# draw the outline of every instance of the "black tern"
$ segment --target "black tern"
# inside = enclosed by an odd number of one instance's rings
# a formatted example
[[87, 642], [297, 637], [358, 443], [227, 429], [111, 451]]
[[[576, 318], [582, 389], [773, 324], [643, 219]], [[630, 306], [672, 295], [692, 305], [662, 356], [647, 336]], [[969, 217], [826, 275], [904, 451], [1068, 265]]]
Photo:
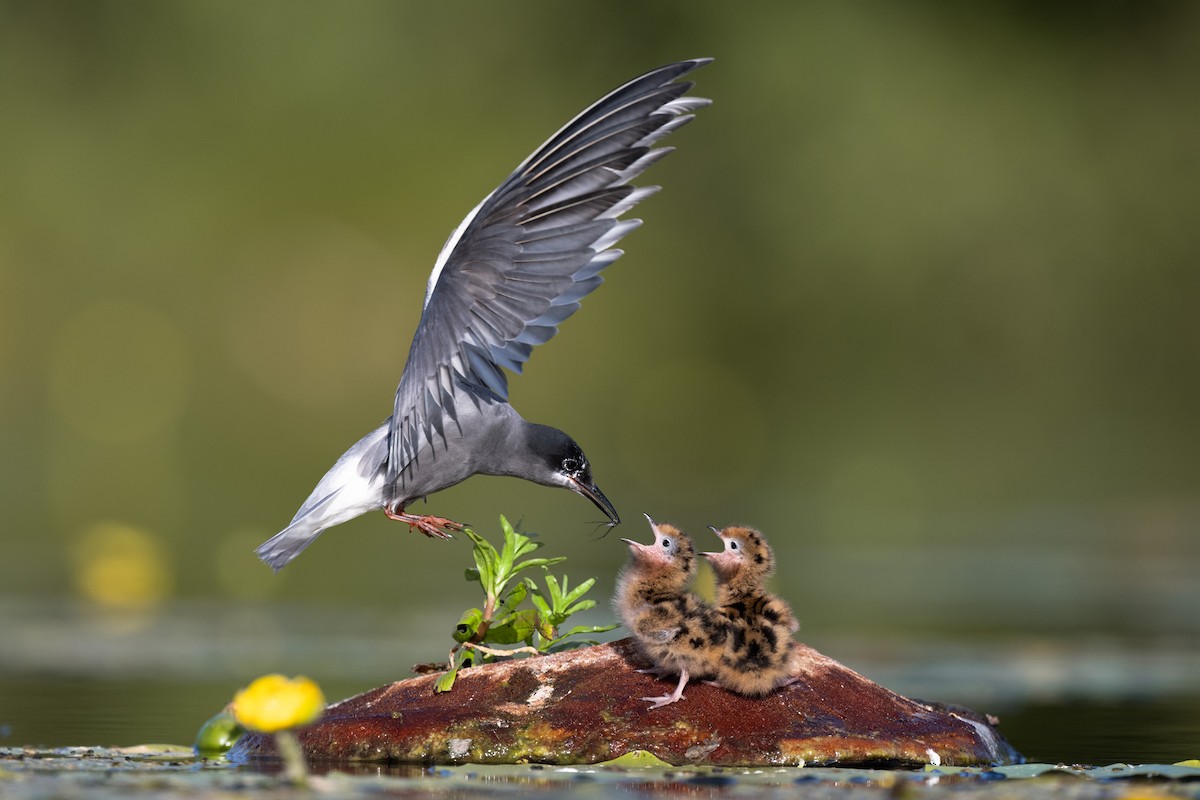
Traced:
[[444, 538], [464, 526], [446, 518], [405, 513], [406, 505], [479, 474], [513, 476], [547, 486], [567, 488], [591, 500], [615, 526], [620, 521], [616, 510], [594, 482], [588, 460], [575, 440], [559, 429], [526, 421], [508, 403], [506, 370], [519, 374], [534, 347], [549, 340], [603, 279], [600, 273], [623, 253], [613, 245], [642, 222], [619, 217], [659, 188], [655, 186], [633, 187], [630, 182], [673, 148], [654, 145], [686, 123], [710, 100], [687, 96], [694, 83], [677, 79], [712, 60], [696, 59], [663, 66], [625, 83], [580, 113], [533, 153], [458, 224], [439, 253], [427, 284], [421, 315], [395, 397], [393, 413], [385, 422], [350, 447], [323, 477], [287, 527], [257, 548], [258, 557], [278, 572], [326, 529], [377, 509], [431, 536]]

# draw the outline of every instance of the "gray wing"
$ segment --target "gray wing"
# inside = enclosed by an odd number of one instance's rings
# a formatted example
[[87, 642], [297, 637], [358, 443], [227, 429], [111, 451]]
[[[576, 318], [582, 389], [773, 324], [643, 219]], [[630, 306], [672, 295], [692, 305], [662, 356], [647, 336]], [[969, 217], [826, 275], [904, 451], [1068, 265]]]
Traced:
[[423, 311], [396, 395], [388, 442], [387, 473], [389, 486], [413, 462], [422, 442], [444, 437], [445, 426], [456, 424], [455, 398], [465, 387], [477, 402], [480, 395], [507, 400], [507, 380], [501, 368], [520, 373], [533, 348], [555, 336], [558, 325], [579, 309], [579, 301], [602, 283], [601, 271], [623, 254], [612, 246], [641, 221], [618, 218], [658, 187], [633, 188], [629, 182], [672, 148], [654, 148], [655, 143], [692, 119], [692, 112], [711, 101], [684, 96], [694, 84], [675, 80], [712, 60], [698, 59], [660, 67], [621, 86], [582, 112], [531, 155], [463, 220], [442, 249], [428, 283]]

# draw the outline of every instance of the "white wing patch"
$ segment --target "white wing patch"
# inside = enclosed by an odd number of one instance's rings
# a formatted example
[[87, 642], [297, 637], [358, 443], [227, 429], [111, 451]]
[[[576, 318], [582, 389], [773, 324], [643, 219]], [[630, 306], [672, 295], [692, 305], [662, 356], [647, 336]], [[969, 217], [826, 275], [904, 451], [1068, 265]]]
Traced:
[[494, 194], [494, 190], [472, 209], [447, 239], [436, 260], [435, 264], [428, 281], [422, 308], [427, 306], [443, 269], [466, 229], [477, 215], [481, 208]]

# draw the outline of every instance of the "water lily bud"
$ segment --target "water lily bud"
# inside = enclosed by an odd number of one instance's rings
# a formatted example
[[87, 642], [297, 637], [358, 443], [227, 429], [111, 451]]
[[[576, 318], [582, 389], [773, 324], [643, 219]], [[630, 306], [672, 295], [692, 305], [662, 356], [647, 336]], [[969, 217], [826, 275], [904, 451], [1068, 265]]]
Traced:
[[192, 748], [199, 756], [220, 756], [225, 754], [240, 737], [244, 734], [246, 729], [238, 723], [231, 709], [227, 707], [204, 723], [197, 734]]

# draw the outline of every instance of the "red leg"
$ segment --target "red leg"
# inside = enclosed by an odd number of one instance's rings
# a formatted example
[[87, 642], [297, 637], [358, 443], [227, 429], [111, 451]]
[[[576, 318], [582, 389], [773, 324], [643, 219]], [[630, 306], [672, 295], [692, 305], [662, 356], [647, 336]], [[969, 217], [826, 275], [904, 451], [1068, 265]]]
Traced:
[[415, 528], [428, 537], [446, 539], [454, 538], [451, 532], [462, 531], [466, 526], [451, 520], [440, 517], [425, 515], [416, 515], [405, 513], [403, 506], [399, 506], [395, 509], [385, 505], [384, 512], [391, 519], [407, 523], [411, 530]]

